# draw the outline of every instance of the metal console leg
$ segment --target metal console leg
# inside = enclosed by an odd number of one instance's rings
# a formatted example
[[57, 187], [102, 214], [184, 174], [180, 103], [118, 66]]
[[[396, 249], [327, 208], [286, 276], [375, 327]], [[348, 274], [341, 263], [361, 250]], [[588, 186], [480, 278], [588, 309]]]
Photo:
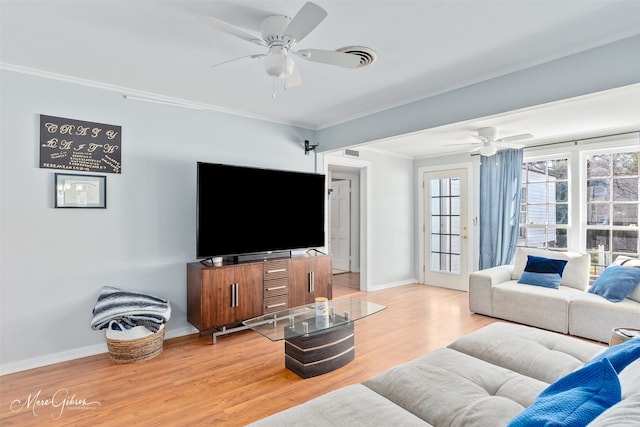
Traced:
[[220, 336], [229, 334], [249, 329], [249, 327], [244, 325], [243, 325], [232, 328], [228, 328], [225, 326], [219, 329], [214, 331], [212, 334], [212, 345], [215, 345], [217, 342], [217, 337]]

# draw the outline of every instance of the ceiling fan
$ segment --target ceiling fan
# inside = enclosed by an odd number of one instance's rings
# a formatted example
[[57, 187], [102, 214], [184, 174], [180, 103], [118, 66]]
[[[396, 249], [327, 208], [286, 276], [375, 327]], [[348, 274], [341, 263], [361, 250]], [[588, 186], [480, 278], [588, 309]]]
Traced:
[[520, 144], [514, 144], [511, 142], [533, 138], [534, 135], [527, 133], [498, 138], [498, 129], [495, 127], [484, 127], [478, 129], [476, 134], [471, 136], [479, 141], [471, 144], [480, 146], [472, 150], [471, 153], [480, 152], [478, 153], [484, 156], [494, 156], [499, 149], [512, 148], [521, 148], [524, 146]]
[[263, 62], [267, 73], [272, 77], [285, 80], [285, 88], [297, 86], [302, 83], [302, 78], [292, 58], [292, 53], [306, 60], [349, 68], [356, 68], [360, 66], [360, 57], [354, 54], [328, 50], [316, 49], [293, 50], [293, 48], [322, 22], [327, 15], [326, 10], [311, 2], [306, 2], [293, 18], [281, 15], [268, 16], [261, 21], [261, 36], [251, 34], [217, 18], [208, 16], [201, 19], [204, 23], [218, 30], [260, 46], [267, 48], [267, 52], [241, 57], [213, 66], [217, 68], [236, 66], [259, 61]]

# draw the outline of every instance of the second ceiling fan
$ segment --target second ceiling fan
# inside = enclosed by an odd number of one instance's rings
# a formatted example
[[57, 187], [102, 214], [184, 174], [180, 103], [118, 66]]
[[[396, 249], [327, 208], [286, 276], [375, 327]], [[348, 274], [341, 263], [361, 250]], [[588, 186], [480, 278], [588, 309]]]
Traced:
[[477, 135], [470, 135], [480, 142], [471, 143], [472, 145], [481, 145], [470, 152], [474, 153], [477, 152], [484, 156], [494, 156], [499, 149], [512, 148], [521, 148], [524, 146], [520, 144], [513, 144], [513, 142], [533, 138], [534, 135], [527, 133], [498, 138], [498, 129], [495, 127], [485, 127], [477, 129]]
[[358, 55], [337, 51], [314, 49], [294, 50], [294, 47], [321, 23], [327, 15], [326, 10], [311, 2], [307, 2], [293, 18], [282, 15], [272, 15], [263, 19], [261, 25], [261, 36], [254, 35], [217, 18], [211, 17], [203, 17], [202, 22], [218, 30], [268, 49], [265, 53], [259, 53], [234, 59], [214, 66], [216, 68], [236, 66], [259, 61], [263, 61], [267, 75], [285, 80], [285, 87], [292, 87], [302, 84], [302, 79], [292, 56], [295, 55], [306, 60], [349, 68], [356, 68], [360, 66], [361, 59]]

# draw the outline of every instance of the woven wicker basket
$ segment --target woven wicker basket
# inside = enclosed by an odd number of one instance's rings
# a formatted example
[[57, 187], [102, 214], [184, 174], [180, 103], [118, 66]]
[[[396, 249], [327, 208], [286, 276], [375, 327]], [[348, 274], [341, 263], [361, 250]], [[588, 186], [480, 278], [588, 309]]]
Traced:
[[163, 346], [165, 331], [163, 324], [158, 331], [146, 337], [129, 340], [121, 340], [106, 338], [108, 348], [111, 360], [117, 363], [127, 363], [143, 361], [151, 359], [160, 354], [163, 350]]

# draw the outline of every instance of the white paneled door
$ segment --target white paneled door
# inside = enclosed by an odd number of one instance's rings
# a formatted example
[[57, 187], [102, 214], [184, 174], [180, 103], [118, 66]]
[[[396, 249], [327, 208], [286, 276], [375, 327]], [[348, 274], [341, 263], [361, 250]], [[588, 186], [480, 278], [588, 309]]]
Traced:
[[351, 233], [350, 225], [351, 221], [351, 190], [350, 186], [351, 180], [335, 180], [331, 182], [331, 216], [331, 235], [330, 250], [332, 257], [333, 267], [334, 273], [347, 272], [351, 270], [350, 261], [350, 251], [351, 243], [350, 239]]
[[425, 172], [423, 176], [425, 224], [425, 246], [424, 255], [425, 283], [437, 286], [466, 291], [468, 287], [468, 250], [467, 203], [467, 169], [453, 169], [443, 171]]

